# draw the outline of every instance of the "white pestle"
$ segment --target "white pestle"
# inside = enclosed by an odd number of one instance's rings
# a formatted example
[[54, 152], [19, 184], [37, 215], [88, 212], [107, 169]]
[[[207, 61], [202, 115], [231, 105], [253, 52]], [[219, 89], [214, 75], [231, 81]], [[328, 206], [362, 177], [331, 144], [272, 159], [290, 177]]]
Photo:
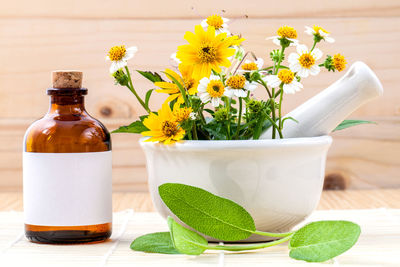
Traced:
[[[285, 120], [282, 133], [284, 138], [311, 137], [325, 135], [330, 133], [349, 115], [363, 105], [378, 96], [383, 95], [383, 87], [376, 75], [365, 63], [358, 61], [353, 64], [345, 75], [327, 88], [304, 103], [289, 113], [284, 117], [291, 117], [297, 120], [298, 123], [289, 119]], [[272, 139], [272, 127], [271, 127], [261, 135], [260, 139]], [[277, 132], [277, 139], [279, 137]]]

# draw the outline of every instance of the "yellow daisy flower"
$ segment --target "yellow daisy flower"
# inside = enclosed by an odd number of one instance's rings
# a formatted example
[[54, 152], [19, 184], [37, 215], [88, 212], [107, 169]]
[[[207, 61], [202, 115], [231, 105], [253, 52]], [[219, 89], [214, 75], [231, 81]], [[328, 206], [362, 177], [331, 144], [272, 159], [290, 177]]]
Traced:
[[194, 110], [190, 107], [180, 107], [180, 104], [176, 103], [173, 108], [173, 110], [172, 112], [174, 117], [177, 122], [183, 122], [189, 119], [193, 111]]
[[144, 118], [143, 124], [150, 130], [142, 132], [142, 136], [146, 136], [151, 137], [145, 140], [147, 142], [151, 141], [156, 142], [161, 142], [165, 144], [171, 144], [184, 138], [185, 134], [185, 130], [181, 128], [175, 117], [168, 104], [163, 104], [162, 108], [158, 111], [158, 115], [151, 113], [145, 120]]
[[347, 62], [344, 56], [340, 54], [335, 54], [332, 59], [335, 69], [339, 71], [339, 72], [344, 70], [346, 66]]
[[184, 103], [183, 97], [179, 89], [178, 85], [175, 84], [171, 78], [171, 76], [179, 82], [187, 91], [188, 95], [193, 95], [197, 93], [198, 80], [191, 77], [192, 71], [190, 66], [185, 66], [180, 63], [179, 69], [182, 76], [170, 69], [166, 69], [165, 71], [167, 78], [172, 82], [155, 82], [155, 85], [161, 88], [155, 91], [157, 92], [164, 93], [171, 95], [166, 99], [166, 104], [176, 99], [178, 104]]
[[229, 67], [232, 63], [227, 59], [235, 54], [235, 49], [229, 47], [235, 43], [239, 43], [240, 37], [227, 37], [227, 33], [221, 33], [215, 36], [215, 28], [210, 25], [205, 32], [201, 25], [195, 25], [195, 33], [187, 32], [184, 37], [189, 43], [189, 44], [178, 46], [177, 58], [182, 61], [183, 65], [193, 67], [192, 77], [198, 80], [204, 77], [209, 77], [211, 73], [211, 69], [219, 73], [222, 72], [220, 66]]

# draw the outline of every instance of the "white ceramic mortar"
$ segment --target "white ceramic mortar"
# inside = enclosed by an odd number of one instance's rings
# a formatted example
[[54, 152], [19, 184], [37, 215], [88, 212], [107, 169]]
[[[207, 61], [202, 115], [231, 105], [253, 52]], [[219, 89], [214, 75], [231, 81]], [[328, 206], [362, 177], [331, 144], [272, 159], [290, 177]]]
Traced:
[[[219, 196], [227, 198], [243, 206], [254, 218], [257, 230], [272, 232], [285, 232], [289, 231], [311, 214], [318, 204], [323, 186], [326, 156], [332, 140], [328, 135], [319, 137], [297, 138], [274, 140], [207, 141], [185, 141], [169, 146], [150, 142], [139, 141], [146, 155], [150, 193], [157, 211], [165, 218], [173, 215], [161, 200], [158, 193], [158, 186], [164, 183], [181, 183], [202, 188]], [[252, 236], [247, 241], [255, 241], [268, 240], [264, 237]]]

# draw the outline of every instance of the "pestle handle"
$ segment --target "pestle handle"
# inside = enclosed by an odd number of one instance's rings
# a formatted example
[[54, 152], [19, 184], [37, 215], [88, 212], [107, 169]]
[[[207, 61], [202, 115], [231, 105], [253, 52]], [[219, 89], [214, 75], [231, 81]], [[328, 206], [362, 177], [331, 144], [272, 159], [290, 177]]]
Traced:
[[[285, 116], [286, 117], [292, 117], [298, 121], [286, 120], [283, 129], [283, 138], [308, 137], [326, 135], [330, 133], [349, 115], [363, 105], [378, 96], [383, 95], [383, 89], [382, 85], [377, 77], [374, 73], [365, 63], [358, 61], [353, 64], [345, 75], [327, 88], [304, 103]], [[261, 135], [260, 139], [270, 139], [272, 130], [270, 127], [268, 130]]]

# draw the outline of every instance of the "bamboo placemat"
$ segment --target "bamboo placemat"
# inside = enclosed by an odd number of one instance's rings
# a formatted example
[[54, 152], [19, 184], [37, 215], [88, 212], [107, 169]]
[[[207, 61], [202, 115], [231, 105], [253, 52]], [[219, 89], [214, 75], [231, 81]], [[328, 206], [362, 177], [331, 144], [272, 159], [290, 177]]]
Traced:
[[147, 266], [238, 266], [242, 267], [251, 266], [325, 266], [329, 265], [344, 266], [400, 266], [400, 209], [374, 209], [372, 210], [344, 210], [316, 211], [307, 221], [336, 219], [353, 221], [361, 225], [362, 232], [359, 241], [352, 249], [331, 261], [320, 264], [312, 264], [291, 259], [288, 255], [287, 243], [257, 251], [240, 253], [226, 252], [209, 252], [199, 256], [147, 254], [130, 250], [129, 245], [134, 238], [147, 233], [168, 230], [165, 221], [156, 213], [136, 213], [130, 210], [114, 213], [113, 232], [111, 240], [103, 243], [87, 245], [43, 245], [31, 243], [24, 238], [23, 225], [23, 212], [0, 212], [0, 266], [83, 266], [87, 267], [96, 266]]

